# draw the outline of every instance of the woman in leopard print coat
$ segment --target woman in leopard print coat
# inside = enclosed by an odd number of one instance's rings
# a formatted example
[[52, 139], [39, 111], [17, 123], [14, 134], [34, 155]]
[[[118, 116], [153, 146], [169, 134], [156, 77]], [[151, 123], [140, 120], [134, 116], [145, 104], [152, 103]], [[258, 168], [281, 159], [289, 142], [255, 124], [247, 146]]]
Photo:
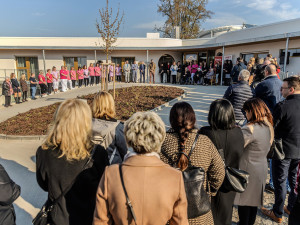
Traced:
[[[193, 144], [198, 131], [195, 126], [196, 122], [196, 117], [193, 109], [187, 102], [179, 102], [173, 106], [170, 112], [170, 123], [172, 128], [168, 130], [165, 140], [162, 146], [160, 155], [162, 161], [180, 169], [185, 170], [188, 164], [188, 158], [183, 154], [177, 154], [183, 152], [188, 155]], [[191, 164], [197, 167], [201, 167], [206, 171], [205, 184], [209, 184], [203, 188], [209, 187], [209, 190], [206, 190], [210, 196], [215, 196], [222, 183], [225, 175], [224, 164], [217, 150], [214, 145], [207, 136], [200, 135], [196, 143], [195, 148], [190, 158]], [[189, 225], [214, 225], [212, 213], [210, 210], [209, 212], [197, 218], [189, 219]], [[171, 158], [173, 162], [169, 162]]]

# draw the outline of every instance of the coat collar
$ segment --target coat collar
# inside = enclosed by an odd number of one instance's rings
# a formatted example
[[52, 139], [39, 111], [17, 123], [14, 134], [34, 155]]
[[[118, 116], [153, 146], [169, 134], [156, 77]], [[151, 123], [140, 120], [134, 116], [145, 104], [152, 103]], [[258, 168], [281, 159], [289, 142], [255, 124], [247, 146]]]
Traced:
[[170, 166], [163, 162], [155, 156], [146, 156], [139, 154], [140, 155], [135, 155], [128, 158], [123, 162], [123, 165], [129, 166], [142, 167], [159, 167]]
[[274, 79], [274, 78], [278, 79], [277, 75], [276, 74], [274, 75], [270, 75], [264, 78], [264, 80], [270, 79]]
[[300, 94], [293, 94], [286, 97], [287, 100], [292, 99], [300, 99]]

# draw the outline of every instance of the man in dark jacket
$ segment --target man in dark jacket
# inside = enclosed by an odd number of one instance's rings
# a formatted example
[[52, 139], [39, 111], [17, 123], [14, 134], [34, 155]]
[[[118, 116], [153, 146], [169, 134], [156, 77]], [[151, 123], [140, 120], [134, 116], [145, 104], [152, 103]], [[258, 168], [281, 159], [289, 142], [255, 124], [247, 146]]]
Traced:
[[19, 197], [20, 193], [20, 186], [16, 184], [12, 181], [2, 165], [0, 163], [0, 224], [3, 225], [15, 225], [15, 219], [16, 221], [14, 209], [12, 203]]
[[246, 67], [244, 63], [243, 64], [243, 59], [239, 57], [238, 56], [237, 61], [236, 65], [233, 68], [231, 72], [231, 76], [233, 80], [233, 83], [237, 83], [238, 82], [238, 78], [240, 71], [243, 71], [241, 70], [246, 69]]
[[276, 104], [282, 100], [281, 91], [282, 81], [277, 77], [276, 70], [276, 66], [272, 64], [266, 66], [264, 71], [265, 73], [265, 79], [260, 83], [259, 83], [255, 89], [255, 97], [262, 99], [266, 104], [270, 110], [272, 112], [273, 112]]
[[250, 75], [249, 71], [247, 70], [242, 70], [239, 75], [238, 79], [238, 83], [229, 86], [225, 93], [223, 98], [224, 98], [230, 101], [233, 106], [235, 114], [235, 118], [237, 123], [242, 126], [244, 123], [246, 118], [245, 117], [242, 112], [242, 109], [244, 104], [248, 99], [252, 98], [254, 94], [253, 89], [249, 86], [248, 82]]
[[[273, 115], [275, 139], [282, 140], [282, 145], [285, 155], [285, 159], [281, 160], [272, 159], [272, 164], [273, 180], [275, 191], [275, 203], [272, 210], [267, 210], [262, 207], [262, 212], [277, 222], [281, 222], [284, 211], [289, 215], [295, 203], [298, 196], [293, 191], [296, 185], [297, 170], [300, 160], [300, 116], [299, 112], [300, 110], [300, 78], [296, 76], [284, 79], [281, 89], [282, 96], [287, 99], [279, 103], [275, 107]], [[289, 195], [287, 208], [284, 204], [287, 192], [286, 185], [286, 181], [287, 177], [289, 182], [291, 190], [292, 190]]]

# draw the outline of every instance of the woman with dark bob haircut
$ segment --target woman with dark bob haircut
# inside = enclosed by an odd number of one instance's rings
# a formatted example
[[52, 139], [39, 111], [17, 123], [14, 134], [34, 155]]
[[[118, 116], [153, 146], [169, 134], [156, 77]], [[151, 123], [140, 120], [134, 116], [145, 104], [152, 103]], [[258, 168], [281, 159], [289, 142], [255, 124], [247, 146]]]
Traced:
[[[166, 137], [161, 149], [161, 160], [166, 163], [183, 171], [188, 167], [188, 159], [186, 155], [188, 155], [195, 140], [198, 130], [195, 125], [196, 123], [196, 118], [195, 113], [191, 105], [185, 102], [178, 102], [171, 108], [169, 120], [170, 119], [171, 128], [167, 132]], [[223, 181], [225, 172], [223, 162], [214, 145], [206, 135], [199, 135], [193, 152], [190, 158], [191, 164], [196, 167], [202, 167], [206, 173], [205, 182], [209, 187], [209, 193], [212, 197], [216, 194]], [[210, 210], [208, 213], [196, 218], [189, 219], [189, 225], [199, 225], [214, 224], [212, 213]], [[205, 184], [205, 190], [207, 187]]]
[[267, 156], [274, 138], [273, 121], [272, 115], [266, 104], [260, 98], [254, 98], [247, 100], [244, 104], [243, 109], [246, 113], [246, 117], [248, 122], [242, 129], [245, 142], [244, 146], [245, 148], [244, 152], [240, 161], [240, 169], [249, 173], [249, 183], [245, 192], [236, 194], [234, 205], [238, 205], [239, 224], [243, 225], [244, 224], [253, 225], [256, 219], [257, 209], [260, 206], [263, 213], [267, 210], [263, 206], [263, 199], [268, 170]]
[[[210, 106], [208, 117], [208, 122], [210, 126], [202, 127], [198, 133], [208, 136], [214, 144], [218, 150], [223, 160], [225, 157], [225, 165], [235, 168], [239, 169], [239, 161], [243, 153], [244, 149], [244, 141], [243, 134], [241, 128], [235, 125], [235, 118], [234, 111], [233, 107], [229, 101], [225, 99], [219, 99], [212, 102]], [[233, 204], [236, 193], [231, 191], [227, 191], [225, 188], [221, 187], [216, 196], [211, 198], [212, 211], [215, 225], [232, 225], [232, 214]]]

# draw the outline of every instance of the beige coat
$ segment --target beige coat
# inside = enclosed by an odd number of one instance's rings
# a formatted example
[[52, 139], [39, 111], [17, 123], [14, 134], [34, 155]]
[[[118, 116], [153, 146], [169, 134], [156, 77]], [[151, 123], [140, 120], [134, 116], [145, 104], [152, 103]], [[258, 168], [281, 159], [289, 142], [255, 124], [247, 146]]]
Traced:
[[[187, 203], [182, 176], [181, 172], [164, 163], [157, 156], [150, 156], [136, 155], [130, 157], [123, 162], [123, 174], [125, 186], [134, 209], [137, 219], [137, 225], [165, 225], [170, 220], [170, 225], [188, 225], [187, 214]], [[126, 204], [126, 200], [120, 178], [118, 164], [107, 167], [98, 187], [96, 198], [96, 204], [93, 225], [103, 225], [110, 224], [114, 221], [116, 225], [135, 224]]]
[[268, 170], [267, 159], [267, 155], [270, 149], [271, 145], [273, 141], [274, 135], [273, 127], [268, 122], [269, 126], [256, 124], [252, 125], [247, 125], [242, 128], [243, 135], [245, 140], [245, 147], [244, 152], [240, 160], [240, 169], [248, 172], [250, 176], [249, 177], [249, 182], [245, 192], [236, 194], [234, 205], [259, 207], [263, 205], [263, 195], [267, 177]]
[[[212, 196], [216, 195], [217, 192], [221, 185], [222, 185], [225, 173], [224, 164], [215, 146], [207, 136], [203, 135], [199, 135], [195, 148], [190, 158], [192, 166], [201, 167], [206, 171], [205, 183], [208, 183], [209, 188], [210, 189], [206, 191]], [[179, 138], [177, 132], [176, 134], [172, 128], [167, 133], [164, 143], [163, 143], [161, 151], [165, 153], [172, 158], [173, 162], [178, 162], [178, 149], [179, 151], [178, 140]], [[189, 225], [214, 225], [212, 213], [210, 210], [209, 212], [197, 218], [189, 219]], [[189, 134], [185, 147], [188, 155], [193, 144], [198, 130], [194, 128]], [[168, 159], [163, 155], [165, 154], [160, 154], [163, 161], [167, 163], [170, 163]], [[206, 189], [206, 184], [204, 188]]]

